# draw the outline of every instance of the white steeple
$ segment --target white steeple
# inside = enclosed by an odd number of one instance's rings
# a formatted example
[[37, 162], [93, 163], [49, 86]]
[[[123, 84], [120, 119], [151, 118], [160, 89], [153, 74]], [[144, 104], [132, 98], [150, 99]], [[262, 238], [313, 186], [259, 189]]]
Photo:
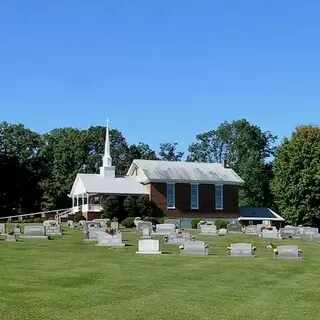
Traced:
[[105, 149], [103, 157], [103, 164], [101, 168], [100, 166], [100, 175], [101, 175], [105, 178], [115, 178], [115, 168], [116, 167], [112, 166], [112, 159], [110, 153], [110, 147], [109, 128], [109, 120], [107, 119], [106, 137], [105, 142]]
[[106, 137], [105, 142], [105, 149], [103, 159], [103, 167], [111, 167], [112, 165], [112, 159], [110, 153], [110, 147], [109, 130], [109, 119], [107, 119]]

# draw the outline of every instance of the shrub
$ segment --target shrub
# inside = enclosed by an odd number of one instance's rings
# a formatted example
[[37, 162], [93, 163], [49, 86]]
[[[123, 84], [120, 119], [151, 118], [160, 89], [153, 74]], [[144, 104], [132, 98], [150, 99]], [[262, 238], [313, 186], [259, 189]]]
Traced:
[[137, 205], [136, 197], [131, 196], [127, 196], [123, 203], [123, 207], [126, 212], [128, 217], [136, 217], [138, 214], [139, 216], [139, 209]]
[[24, 218], [23, 223], [34, 223], [34, 218], [28, 218], [30, 219], [25, 219]]
[[135, 227], [134, 222], [134, 218], [132, 217], [128, 217], [122, 221], [121, 224], [123, 227], [128, 228], [133, 228]]
[[121, 216], [121, 213], [122, 205], [120, 200], [119, 197], [113, 196], [109, 196], [105, 198], [105, 199], [102, 206], [104, 211], [103, 214], [103, 218], [110, 218], [114, 216], [118, 216], [117, 217]]
[[192, 229], [197, 229], [198, 223], [202, 220], [200, 218], [196, 218], [192, 220], [191, 223]]
[[77, 212], [74, 217], [74, 221], [78, 223], [80, 220], [85, 220], [87, 219], [83, 216], [82, 212]]
[[34, 221], [34, 223], [43, 223], [43, 219], [41, 218], [35, 218]]
[[151, 217], [146, 217], [142, 220], [147, 221], [149, 221], [154, 225], [159, 223], [159, 220], [155, 218]]
[[217, 220], [216, 219], [215, 224], [218, 230], [219, 229], [226, 229], [228, 224], [228, 221], [222, 220]]
[[164, 216], [166, 217], [162, 217], [159, 219], [159, 223], [163, 224], [165, 220], [172, 219], [176, 219], [174, 217]]

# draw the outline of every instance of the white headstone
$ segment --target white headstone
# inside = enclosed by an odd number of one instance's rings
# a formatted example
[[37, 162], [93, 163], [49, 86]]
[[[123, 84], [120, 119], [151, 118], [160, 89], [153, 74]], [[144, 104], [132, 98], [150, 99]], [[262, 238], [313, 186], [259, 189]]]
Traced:
[[200, 228], [201, 234], [206, 235], [217, 235], [217, 229], [215, 225], [210, 225], [206, 224], [204, 225], [200, 225]]
[[139, 240], [138, 247], [138, 251], [135, 253], [140, 254], [161, 254], [161, 252], [159, 248], [159, 240], [147, 239], [143, 240]]
[[164, 235], [162, 236], [173, 234], [171, 233], [175, 233], [175, 225], [173, 224], [157, 224], [156, 227], [156, 235]]
[[105, 232], [100, 232], [98, 236], [98, 244], [95, 245], [98, 246], [121, 246], [121, 247], [125, 246], [125, 243], [122, 242], [122, 233], [120, 232], [115, 233], [117, 234], [111, 235]]

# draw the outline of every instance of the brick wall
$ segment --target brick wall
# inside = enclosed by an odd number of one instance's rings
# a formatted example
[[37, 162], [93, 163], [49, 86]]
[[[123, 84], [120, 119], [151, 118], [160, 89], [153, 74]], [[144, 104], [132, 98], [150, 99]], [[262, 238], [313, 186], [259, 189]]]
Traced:
[[211, 184], [199, 184], [199, 210], [191, 210], [191, 187], [189, 183], [183, 184], [176, 183], [175, 188], [175, 209], [167, 209], [167, 187], [166, 183], [152, 183], [150, 186], [150, 199], [154, 204], [157, 214], [164, 214], [168, 216], [179, 217], [197, 217], [210, 218], [208, 217], [217, 218], [238, 218], [237, 208], [238, 210], [238, 186], [226, 185], [224, 187], [224, 210], [215, 210], [215, 186]]

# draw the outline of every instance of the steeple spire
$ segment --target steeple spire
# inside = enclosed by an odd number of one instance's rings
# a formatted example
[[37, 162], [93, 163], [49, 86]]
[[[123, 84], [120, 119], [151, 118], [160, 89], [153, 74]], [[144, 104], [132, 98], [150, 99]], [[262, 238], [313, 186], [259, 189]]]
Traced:
[[110, 147], [109, 130], [109, 119], [107, 119], [106, 137], [105, 142], [105, 149], [103, 159], [103, 167], [111, 167], [112, 165], [112, 159], [110, 153]]

